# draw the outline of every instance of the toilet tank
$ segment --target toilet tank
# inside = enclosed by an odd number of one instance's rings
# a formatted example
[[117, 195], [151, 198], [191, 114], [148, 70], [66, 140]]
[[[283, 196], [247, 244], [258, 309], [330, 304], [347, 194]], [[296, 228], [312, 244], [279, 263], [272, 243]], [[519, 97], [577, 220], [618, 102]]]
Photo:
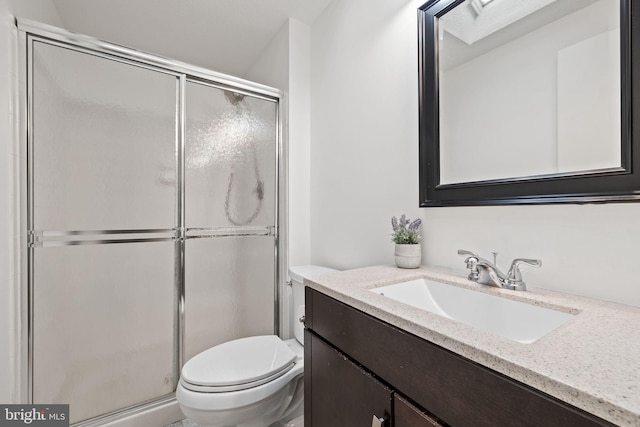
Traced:
[[297, 341], [304, 345], [304, 324], [298, 320], [304, 316], [305, 310], [304, 279], [310, 279], [316, 276], [327, 273], [337, 271], [337, 270], [325, 267], [313, 265], [303, 265], [289, 268], [289, 274], [292, 284], [292, 297], [293, 302], [292, 307], [293, 325], [294, 335]]

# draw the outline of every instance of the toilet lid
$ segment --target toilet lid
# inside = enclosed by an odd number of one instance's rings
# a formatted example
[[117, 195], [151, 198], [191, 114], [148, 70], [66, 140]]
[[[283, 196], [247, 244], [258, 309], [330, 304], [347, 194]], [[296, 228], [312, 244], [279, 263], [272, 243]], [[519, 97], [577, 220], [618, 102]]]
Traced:
[[182, 380], [193, 385], [209, 387], [224, 387], [255, 383], [266, 378], [277, 376], [287, 370], [293, 365], [296, 355], [279, 337], [272, 335], [266, 336], [257, 336], [233, 340], [216, 346], [197, 355], [187, 362], [182, 369]]

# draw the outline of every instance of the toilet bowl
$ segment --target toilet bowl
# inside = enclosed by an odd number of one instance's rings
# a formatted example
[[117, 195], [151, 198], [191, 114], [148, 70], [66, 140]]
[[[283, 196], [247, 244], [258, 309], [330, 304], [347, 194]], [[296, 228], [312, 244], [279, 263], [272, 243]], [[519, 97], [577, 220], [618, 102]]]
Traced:
[[274, 335], [254, 336], [226, 342], [211, 348], [195, 356], [184, 365], [176, 392], [176, 398], [182, 411], [187, 418], [201, 426], [216, 427], [266, 427], [278, 422], [284, 422], [301, 416], [303, 409], [303, 388], [304, 354], [303, 341], [304, 325], [298, 320], [304, 312], [304, 278], [336, 270], [315, 266], [304, 266], [290, 268], [293, 292], [294, 339], [282, 340]]

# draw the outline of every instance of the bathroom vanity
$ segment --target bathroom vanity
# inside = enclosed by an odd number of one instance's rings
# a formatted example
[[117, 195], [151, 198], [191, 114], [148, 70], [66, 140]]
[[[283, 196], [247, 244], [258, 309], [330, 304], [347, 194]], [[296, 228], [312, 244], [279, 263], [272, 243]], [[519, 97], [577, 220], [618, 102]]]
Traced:
[[[574, 320], [530, 344], [512, 342], [372, 293], [369, 289], [413, 277], [438, 274], [426, 269], [409, 273], [390, 267], [373, 267], [324, 276], [306, 284], [305, 341], [305, 426], [310, 427], [343, 427], [378, 425], [389, 427], [447, 426], [591, 426], [640, 425], [640, 414], [614, 407], [616, 396], [599, 396], [592, 401], [585, 396], [599, 391], [574, 390], [573, 380], [554, 371], [568, 362], [562, 354], [568, 347], [567, 336], [576, 339], [575, 332], [597, 309], [598, 305], [573, 304], [576, 315]], [[568, 303], [557, 296], [535, 291], [520, 298], [530, 298], [533, 304], [550, 306], [557, 302]], [[639, 378], [640, 367], [637, 362], [628, 369], [630, 385]], [[600, 378], [600, 386], [614, 387], [606, 381], [617, 381], [614, 368], [610, 378]], [[623, 316], [636, 316], [640, 322], [640, 310], [632, 309]], [[573, 360], [579, 371], [590, 368], [581, 365], [583, 358]], [[458, 281], [457, 285], [471, 286], [461, 277], [449, 282]], [[574, 342], [570, 346], [582, 350], [584, 343]], [[631, 406], [637, 405], [637, 397], [631, 397]], [[626, 363], [627, 357], [622, 353], [621, 363]], [[604, 311], [613, 304], [604, 303]], [[496, 291], [477, 288], [479, 292]], [[633, 393], [633, 385], [626, 392]]]

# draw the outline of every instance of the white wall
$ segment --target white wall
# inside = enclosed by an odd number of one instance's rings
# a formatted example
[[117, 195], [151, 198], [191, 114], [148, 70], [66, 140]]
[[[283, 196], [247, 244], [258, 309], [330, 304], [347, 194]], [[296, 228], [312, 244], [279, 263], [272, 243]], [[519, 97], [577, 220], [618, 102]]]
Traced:
[[20, 398], [12, 386], [15, 379], [15, 339], [16, 294], [19, 279], [16, 252], [18, 246], [17, 203], [15, 172], [17, 162], [18, 148], [15, 142], [13, 122], [18, 120], [14, 108], [14, 89], [18, 77], [15, 59], [16, 49], [16, 32], [14, 28], [14, 16], [35, 20], [54, 25], [60, 25], [60, 19], [54, 5], [50, 0], [0, 0], [0, 142], [0, 200], [4, 201], [0, 205], [0, 342], [4, 344], [0, 346], [0, 402], [17, 402]]
[[289, 138], [288, 142], [289, 154], [289, 261], [292, 266], [310, 264], [310, 195], [309, 191], [310, 181], [310, 79], [310, 26], [290, 18], [289, 23], [289, 95], [288, 99], [289, 115]]
[[289, 26], [288, 23], [281, 27], [277, 33], [262, 52], [245, 76], [238, 76], [266, 85], [286, 91], [288, 90], [289, 72], [288, 73], [289, 51]]
[[621, 150], [621, 136], [620, 67], [619, 59], [620, 43], [619, 30], [613, 30], [577, 43], [558, 52], [558, 171], [588, 170], [620, 166]]
[[312, 26], [311, 123], [311, 262], [345, 269], [393, 262], [393, 245], [389, 240], [391, 215], [406, 213], [412, 218], [418, 215], [424, 220], [423, 263], [465, 274], [463, 259], [455, 253], [458, 248], [473, 250], [487, 257], [494, 251], [500, 252], [498, 264], [506, 270], [509, 259], [519, 256], [543, 259], [543, 267], [536, 270], [523, 267], [523, 274], [529, 285], [640, 306], [640, 297], [635, 245], [640, 239], [640, 204], [520, 206], [442, 208], [418, 209], [417, 25], [416, 8], [423, 2], [412, 0], [335, 0]]
[[313, 263], [341, 269], [388, 263], [393, 260], [393, 246], [390, 240], [390, 216], [405, 213], [412, 219], [420, 214], [418, 207], [417, 78], [416, 2], [407, 0], [334, 0], [311, 27], [311, 118], [311, 259]]

